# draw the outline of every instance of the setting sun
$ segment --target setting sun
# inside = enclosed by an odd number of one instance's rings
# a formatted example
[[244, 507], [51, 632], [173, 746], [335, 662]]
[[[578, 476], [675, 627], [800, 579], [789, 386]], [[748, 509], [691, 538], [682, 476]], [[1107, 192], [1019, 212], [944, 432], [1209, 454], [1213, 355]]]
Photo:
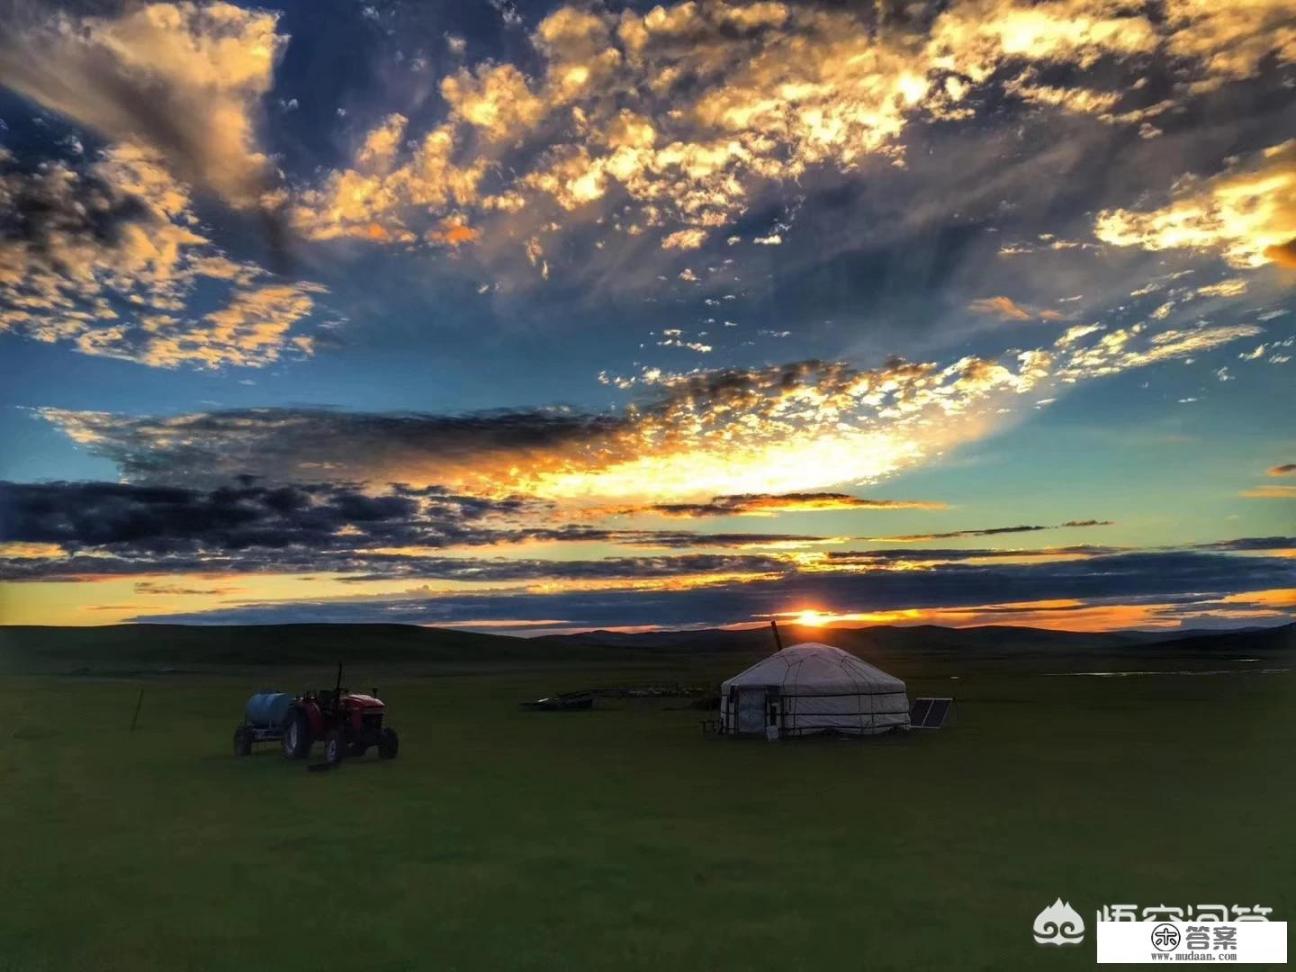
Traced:
[[819, 627], [825, 625], [828, 621], [828, 617], [819, 611], [812, 609], [808, 609], [800, 612], [796, 618], [796, 623], [803, 626]]

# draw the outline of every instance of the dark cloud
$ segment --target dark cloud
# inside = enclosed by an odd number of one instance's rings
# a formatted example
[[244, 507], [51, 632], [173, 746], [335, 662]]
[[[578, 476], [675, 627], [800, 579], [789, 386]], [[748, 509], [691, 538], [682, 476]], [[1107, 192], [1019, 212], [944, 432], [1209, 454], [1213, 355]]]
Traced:
[[1278, 550], [1296, 547], [1296, 537], [1280, 536], [1240, 538], [1195, 545], [1195, 549], [1204, 550], [1233, 551]]
[[652, 546], [680, 548], [706, 546], [742, 546], [814, 544], [823, 542], [828, 538], [796, 534], [762, 533], [704, 533], [692, 531], [663, 531], [647, 530], [633, 531], [610, 530], [606, 531], [591, 531], [612, 542], [641, 546]]
[[[255, 408], [193, 413], [179, 416], [132, 416], [44, 409], [40, 413], [82, 444], [116, 464], [127, 481], [149, 483], [222, 483], [237, 475], [250, 473], [281, 481], [314, 482], [326, 468], [331, 478], [358, 481], [434, 483], [490, 478], [495, 467], [544, 467], [556, 461], [572, 468], [602, 468], [614, 462], [639, 458], [649, 447], [640, 433], [662, 433], [654, 437], [675, 443], [674, 419], [753, 413], [778, 408], [780, 395], [802, 386], [826, 396], [840, 395], [860, 381], [863, 373], [844, 364], [811, 360], [764, 368], [722, 370], [686, 376], [649, 392], [649, 398], [624, 414], [578, 412], [564, 408], [496, 410], [460, 414], [351, 412], [314, 408]], [[892, 361], [877, 380], [896, 374], [922, 373], [922, 367]]]
[[1268, 475], [1273, 476], [1283, 476], [1296, 474], [1296, 463], [1288, 463], [1271, 467], [1268, 471]]
[[[225, 613], [177, 617], [181, 621], [318, 620], [402, 620], [418, 623], [480, 619], [568, 618], [583, 625], [730, 623], [807, 604], [835, 612], [969, 606], [1057, 599], [1221, 598], [1231, 593], [1294, 586], [1296, 578], [1290, 559], [1237, 554], [1288, 546], [1291, 538], [1238, 538], [1184, 551], [1115, 551], [1099, 546], [1072, 546], [1030, 551], [932, 548], [829, 552], [809, 562], [775, 552], [651, 554], [575, 560], [432, 555], [431, 550], [527, 540], [608, 543], [645, 547], [755, 546], [812, 540], [797, 535], [604, 530], [582, 525], [535, 526], [527, 520], [552, 513], [547, 505], [517, 498], [489, 499], [431, 487], [393, 487], [375, 494], [348, 484], [281, 485], [246, 478], [212, 489], [103, 483], [0, 484], [0, 541], [58, 547], [62, 557], [20, 552], [0, 562], [0, 574], [12, 580], [69, 579], [146, 574], [301, 573], [361, 580], [457, 581], [483, 585], [478, 593], [417, 595], [380, 602], [367, 598], [272, 606], [248, 606]], [[539, 593], [488, 589], [544, 580], [573, 582], [582, 589]], [[140, 594], [213, 593], [189, 586], [151, 587], [145, 581]], [[1034, 553], [1044, 556], [1040, 562], [996, 562]], [[675, 577], [705, 578], [705, 585], [672, 583]], [[626, 589], [621, 580], [651, 582]]]
[[59, 273], [73, 272], [81, 268], [68, 266], [62, 261], [69, 251], [75, 252], [81, 244], [110, 250], [118, 247], [127, 228], [134, 225], [146, 233], [161, 221], [139, 196], [124, 195], [91, 169], [73, 176], [71, 171], [57, 164], [48, 164], [30, 178], [12, 181], [6, 185], [5, 204], [0, 210], [0, 240], [22, 244], [33, 262], [39, 262]]
[[984, 536], [1032, 532], [1066, 528], [1077, 528], [1114, 525], [1114, 521], [1090, 519], [1084, 520], [1072, 520], [1056, 526], [1034, 525], [1020, 525], [992, 528], [970, 529], [938, 533], [918, 534], [867, 538], [876, 542], [906, 542]]
[[350, 622], [373, 620], [426, 624], [473, 620], [566, 618], [574, 625], [589, 626], [725, 624], [749, 620], [809, 604], [830, 612], [877, 611], [911, 608], [949, 608], [1061, 599], [1084, 601], [1109, 600], [1114, 603], [1215, 600], [1230, 594], [1288, 587], [1296, 582], [1291, 562], [1278, 558], [1240, 557], [1217, 553], [1177, 551], [1121, 554], [1077, 562], [984, 566], [950, 565], [923, 571], [885, 571], [862, 574], [792, 573], [778, 579], [671, 590], [589, 590], [543, 594], [494, 592], [477, 595], [430, 595], [393, 599], [329, 600], [245, 607], [204, 613], [142, 619], [204, 623], [256, 623], [293, 621]]
[[621, 513], [644, 513], [687, 518], [741, 515], [770, 515], [780, 512], [793, 512], [872, 509], [882, 510], [897, 509], [943, 509], [947, 504], [929, 501], [862, 498], [839, 492], [795, 492], [779, 494], [754, 493], [717, 496], [704, 503], [664, 503], [617, 511]]
[[225, 595], [237, 592], [241, 588], [233, 587], [195, 587], [149, 581], [139, 581], [134, 584], [134, 592], [139, 595], [170, 596], [216, 596]]
[[829, 563], [841, 565], [854, 564], [864, 565], [900, 562], [952, 562], [969, 560], [1037, 557], [1078, 556], [1102, 556], [1125, 552], [1122, 547], [1087, 545], [1070, 545], [1070, 546], [1030, 549], [958, 548], [917, 548], [907, 547], [895, 549], [859, 551], [835, 551], [826, 553], [825, 558]]
[[500, 531], [485, 523], [489, 516], [512, 516], [527, 510], [527, 501], [512, 499], [496, 501], [427, 490], [416, 496], [405, 490], [370, 496], [351, 486], [330, 484], [268, 486], [245, 483], [207, 490], [97, 482], [55, 482], [34, 484], [0, 483], [0, 538], [4, 541], [57, 544], [72, 554], [91, 550], [132, 556], [225, 553], [257, 549], [280, 550], [295, 548], [319, 552], [352, 550], [367, 545], [405, 545], [446, 546], [451, 544], [493, 542]]
[[[814, 542], [821, 538], [792, 534], [700, 533], [689, 531], [609, 530], [581, 524], [546, 526], [537, 520], [551, 512], [547, 504], [520, 498], [495, 499], [452, 493], [441, 487], [394, 486], [377, 495], [346, 484], [269, 485], [252, 476], [240, 476], [232, 484], [210, 489], [95, 482], [0, 483], [0, 542], [58, 545], [64, 556], [0, 558], [0, 577], [18, 580], [136, 573], [235, 572], [328, 572], [380, 577], [424, 577], [507, 580], [511, 568], [492, 562], [431, 558], [412, 552], [389, 553], [389, 548], [442, 548], [524, 542], [591, 542], [677, 549]], [[694, 555], [692, 559], [651, 557], [598, 561], [582, 567], [558, 561], [546, 576], [598, 576], [593, 564], [604, 564], [607, 577], [638, 562], [653, 577], [661, 564], [673, 564], [668, 571], [771, 570], [780, 563], [771, 557], [731, 558]], [[525, 576], [542, 576], [539, 560], [517, 568]]]
[[[500, 583], [539, 580], [604, 580], [668, 578], [683, 575], [721, 574], [756, 574], [783, 573], [788, 570], [787, 562], [774, 556], [692, 554], [688, 555], [629, 557], [612, 557], [595, 560], [560, 561], [537, 559], [524, 560], [439, 558], [389, 558], [389, 568], [378, 573], [347, 577], [350, 582], [391, 579], [396, 577]], [[382, 558], [374, 558], [375, 563], [381, 563]]]
[[[455, 414], [347, 412], [315, 408], [240, 409], [167, 416], [136, 416], [46, 408], [39, 412], [78, 443], [117, 464], [124, 478], [134, 482], [215, 484], [246, 472], [281, 481], [314, 482], [326, 471], [329, 480], [439, 484], [467, 493], [529, 492], [609, 502], [695, 501], [687, 476], [704, 460], [736, 484], [769, 477], [771, 466], [786, 459], [789, 439], [834, 450], [840, 459], [830, 468], [806, 462], [774, 478], [808, 490], [891, 472], [916, 443], [960, 437], [950, 412], [967, 416], [1043, 378], [1031, 369], [1039, 356], [1023, 355], [1009, 367], [971, 358], [949, 368], [894, 359], [870, 371], [846, 363], [810, 359], [779, 365], [646, 377], [639, 386], [643, 398], [614, 413], [545, 408]], [[882, 414], [902, 405], [907, 418], [897, 422]], [[941, 417], [939, 432], [923, 418]], [[604, 477], [618, 467], [626, 475]]]
[[66, 413], [47, 409], [43, 414], [116, 465], [126, 479], [137, 482], [223, 482], [236, 475], [251, 473], [283, 481], [315, 481], [324, 467], [332, 476], [354, 480], [437, 481], [437, 477], [458, 478], [475, 465], [506, 457], [509, 463], [524, 463], [601, 440], [625, 427], [626, 421], [618, 417], [572, 413], [558, 409], [502, 410], [459, 415], [417, 413], [377, 414], [315, 409], [282, 409], [260, 408], [193, 414], [169, 418], [112, 416], [101, 413]]

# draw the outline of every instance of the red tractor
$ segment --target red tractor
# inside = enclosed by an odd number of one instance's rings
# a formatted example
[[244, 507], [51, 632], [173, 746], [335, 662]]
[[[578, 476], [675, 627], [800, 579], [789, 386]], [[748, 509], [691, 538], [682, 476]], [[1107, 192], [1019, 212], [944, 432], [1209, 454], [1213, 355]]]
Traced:
[[363, 756], [370, 747], [376, 747], [381, 758], [392, 759], [397, 756], [399, 745], [398, 733], [384, 725], [385, 704], [374, 694], [354, 693], [342, 686], [342, 666], [339, 664], [336, 688], [308, 691], [291, 699], [283, 693], [265, 693], [253, 696], [245, 708], [244, 722], [235, 731], [234, 746], [237, 756], [250, 754], [253, 742], [280, 739], [285, 757], [291, 759], [307, 759], [316, 740], [324, 741], [326, 764], [339, 765], [345, 757]]

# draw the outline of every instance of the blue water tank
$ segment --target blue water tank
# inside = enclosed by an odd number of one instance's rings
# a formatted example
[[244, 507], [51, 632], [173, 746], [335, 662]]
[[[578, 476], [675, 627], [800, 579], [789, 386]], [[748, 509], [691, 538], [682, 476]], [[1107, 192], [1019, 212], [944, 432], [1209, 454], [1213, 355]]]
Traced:
[[274, 692], [272, 693], [259, 693], [251, 696], [245, 706], [245, 719], [249, 724], [260, 727], [277, 727], [283, 723], [294, 696], [287, 693]]

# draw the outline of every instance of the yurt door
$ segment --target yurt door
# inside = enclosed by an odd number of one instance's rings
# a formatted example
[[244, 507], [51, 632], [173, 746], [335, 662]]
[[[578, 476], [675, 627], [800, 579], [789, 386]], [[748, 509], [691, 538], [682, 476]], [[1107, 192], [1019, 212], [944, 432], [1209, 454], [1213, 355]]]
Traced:
[[764, 734], [767, 720], [766, 712], [767, 690], [764, 686], [756, 688], [739, 688], [737, 695], [737, 732], [744, 734]]

